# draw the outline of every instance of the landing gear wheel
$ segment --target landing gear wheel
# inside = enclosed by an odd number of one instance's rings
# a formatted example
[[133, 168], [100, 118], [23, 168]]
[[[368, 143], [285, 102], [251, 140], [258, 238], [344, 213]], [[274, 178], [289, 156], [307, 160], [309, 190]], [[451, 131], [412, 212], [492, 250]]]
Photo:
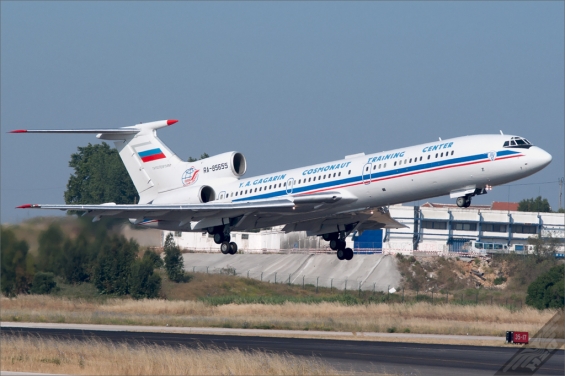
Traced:
[[466, 197], [466, 201], [465, 202], [464, 207], [467, 208], [471, 205], [471, 199], [470, 197]]
[[223, 254], [227, 254], [230, 253], [230, 243], [226, 241], [225, 241], [221, 243], [220, 248], [220, 249]]
[[216, 244], [220, 244], [224, 241], [224, 237], [222, 233], [215, 233], [214, 236], [214, 241]]
[[467, 208], [471, 205], [471, 197], [469, 196], [461, 196], [463, 197], [459, 197], [456, 199], [456, 203], [458, 207]]
[[236, 254], [238, 250], [238, 247], [236, 243], [234, 242], [230, 242], [229, 245], [229, 253], [232, 255]]
[[323, 233], [322, 238], [326, 241], [336, 240], [339, 239], [339, 234], [335, 232], [334, 233], [330, 233], [324, 234]]
[[352, 249], [350, 248], [345, 248], [344, 253], [344, 259], [346, 260], [350, 260], [352, 259], [354, 254]]
[[341, 249], [337, 250], [337, 258], [340, 260], [344, 260], [345, 258], [345, 250]]
[[338, 249], [339, 241], [340, 240], [330, 240], [330, 241], [329, 245], [332, 250], [336, 250]]

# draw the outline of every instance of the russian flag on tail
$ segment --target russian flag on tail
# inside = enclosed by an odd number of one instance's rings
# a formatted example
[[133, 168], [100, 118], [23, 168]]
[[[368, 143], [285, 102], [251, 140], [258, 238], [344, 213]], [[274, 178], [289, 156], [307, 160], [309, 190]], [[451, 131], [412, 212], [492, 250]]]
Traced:
[[162, 152], [160, 148], [157, 148], [153, 149], [140, 152], [138, 154], [143, 162], [148, 162], [160, 159], [166, 158], [165, 154]]

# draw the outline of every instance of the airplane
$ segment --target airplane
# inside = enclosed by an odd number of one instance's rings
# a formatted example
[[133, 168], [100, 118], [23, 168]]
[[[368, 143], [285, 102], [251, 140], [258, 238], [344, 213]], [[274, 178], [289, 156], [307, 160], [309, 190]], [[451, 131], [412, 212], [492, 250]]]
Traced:
[[26, 204], [17, 208], [52, 209], [82, 211], [96, 221], [103, 217], [127, 218], [134, 224], [163, 230], [209, 232], [224, 254], [236, 254], [239, 246], [230, 237], [230, 231], [246, 231], [282, 225], [285, 232], [306, 231], [309, 236], [321, 236], [336, 253], [339, 260], [352, 260], [353, 250], [346, 247], [345, 237], [355, 231], [359, 234], [366, 230], [407, 227], [391, 218], [387, 206], [449, 194], [462, 209], [469, 207], [473, 196], [484, 194], [494, 186], [508, 183], [531, 175], [547, 166], [552, 160], [551, 155], [522, 137], [502, 134], [474, 135], [443, 140], [367, 155], [361, 153], [347, 156], [343, 159], [252, 177], [244, 177], [248, 162], [241, 152], [232, 151], [193, 162], [184, 162], [158, 139], [156, 130], [175, 124], [178, 120], [164, 120], [111, 129], [14, 130], [10, 133], [94, 133], [98, 139], [113, 141], [139, 195], [139, 204], [62, 205]]

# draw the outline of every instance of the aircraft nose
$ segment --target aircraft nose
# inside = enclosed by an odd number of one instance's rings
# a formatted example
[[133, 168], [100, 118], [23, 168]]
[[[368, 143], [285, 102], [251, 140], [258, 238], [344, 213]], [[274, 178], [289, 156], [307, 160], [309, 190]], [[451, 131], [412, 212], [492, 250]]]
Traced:
[[549, 165], [552, 160], [552, 156], [549, 153], [542, 149], [538, 147], [533, 147], [530, 149], [533, 153], [533, 162], [536, 167], [541, 170], [542, 169], [548, 165]]

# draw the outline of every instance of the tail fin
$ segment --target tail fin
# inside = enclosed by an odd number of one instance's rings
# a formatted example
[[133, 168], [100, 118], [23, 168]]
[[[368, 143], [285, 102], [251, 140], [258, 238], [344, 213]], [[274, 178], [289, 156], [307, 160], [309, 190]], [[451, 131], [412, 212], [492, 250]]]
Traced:
[[113, 129], [84, 129], [62, 130], [14, 130], [9, 133], [95, 133], [99, 139], [113, 141], [140, 197], [140, 204], [151, 202], [159, 193], [181, 187], [183, 183], [181, 179], [174, 179], [175, 176], [181, 176], [183, 171], [188, 168], [189, 163], [183, 161], [159, 140], [156, 134], [156, 130], [174, 124], [178, 120], [164, 120]]

